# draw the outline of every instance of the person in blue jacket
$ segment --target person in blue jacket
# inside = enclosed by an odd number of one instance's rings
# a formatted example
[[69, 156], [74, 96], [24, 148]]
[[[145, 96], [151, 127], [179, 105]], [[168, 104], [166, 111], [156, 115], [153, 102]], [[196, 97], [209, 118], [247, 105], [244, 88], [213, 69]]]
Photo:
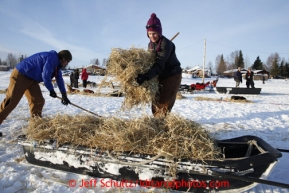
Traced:
[[62, 95], [61, 103], [67, 106], [70, 102], [67, 96], [61, 69], [65, 68], [72, 59], [71, 53], [67, 50], [63, 50], [57, 53], [57, 52], [53, 50], [48, 52], [43, 52], [37, 53], [21, 61], [13, 70], [10, 77], [10, 82], [6, 92], [6, 98], [2, 102], [0, 108], [0, 125], [11, 112], [17, 105], [21, 99], [24, 94], [27, 99], [30, 109], [30, 116], [41, 116], [43, 107], [45, 102], [39, 84], [40, 82], [44, 82], [45, 87], [49, 90], [51, 97], [56, 98], [57, 96], [52, 83], [52, 79], [55, 77], [57, 84]]

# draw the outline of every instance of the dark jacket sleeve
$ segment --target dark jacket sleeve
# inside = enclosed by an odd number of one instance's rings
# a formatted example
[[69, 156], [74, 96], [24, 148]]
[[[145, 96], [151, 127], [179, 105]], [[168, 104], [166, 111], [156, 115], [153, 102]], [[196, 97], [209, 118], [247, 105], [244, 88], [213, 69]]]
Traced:
[[[175, 46], [171, 41], [164, 37], [159, 41], [161, 41], [160, 48], [161, 46], [160, 51], [156, 52], [156, 51], [158, 45], [157, 44], [153, 44], [153, 51], [157, 53], [156, 54], [155, 62], [154, 65], [150, 68], [147, 74], [148, 74], [148, 79], [150, 79], [156, 76], [160, 76], [160, 78], [164, 78], [181, 72], [180, 62], [178, 60], [175, 53]], [[151, 49], [150, 44], [149, 45], [149, 49]]]

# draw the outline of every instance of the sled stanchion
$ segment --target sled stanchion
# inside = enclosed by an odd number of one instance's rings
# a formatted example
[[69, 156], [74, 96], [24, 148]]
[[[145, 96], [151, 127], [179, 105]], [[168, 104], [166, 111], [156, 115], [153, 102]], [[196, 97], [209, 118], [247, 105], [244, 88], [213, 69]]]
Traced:
[[[70, 102], [69, 104], [83, 110], [92, 114], [96, 116], [101, 117], [101, 116], [88, 110], [81, 107]], [[61, 100], [62, 100], [62, 98], [58, 96], [56, 97]]]
[[172, 41], [179, 35], [179, 31], [177, 34], [172, 37], [170, 41]]

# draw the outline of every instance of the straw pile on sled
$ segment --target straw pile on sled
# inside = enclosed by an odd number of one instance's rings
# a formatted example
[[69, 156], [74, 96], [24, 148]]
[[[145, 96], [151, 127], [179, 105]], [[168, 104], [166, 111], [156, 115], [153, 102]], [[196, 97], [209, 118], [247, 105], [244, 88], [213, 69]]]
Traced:
[[154, 55], [153, 53], [140, 48], [133, 47], [129, 49], [113, 48], [108, 59], [107, 69], [107, 73], [105, 78], [101, 82], [107, 82], [107, 77], [113, 77], [113, 81], [118, 82], [121, 88], [121, 91], [125, 93], [125, 98], [121, 108], [126, 109], [130, 109], [136, 106], [144, 106], [151, 103], [155, 98], [157, 94], [158, 90], [158, 83], [156, 78], [146, 81], [139, 87], [135, 79], [138, 74], [143, 74], [147, 72], [154, 63]]
[[56, 140], [58, 145], [68, 144], [72, 144], [76, 146], [83, 146], [91, 148], [96, 148], [115, 153], [128, 152], [155, 155], [159, 155], [173, 159], [214, 159], [219, 158], [220, 152], [215, 142], [210, 136], [208, 132], [197, 123], [180, 117], [176, 115], [170, 114], [165, 117], [153, 118], [146, 116], [141, 118], [124, 120], [119, 118], [113, 117], [106, 118], [83, 115], [74, 116], [64, 115], [58, 115], [55, 117], [39, 118], [35, 117], [30, 122], [27, 129], [27, 139], [34, 140], [40, 143], [51, 139]]

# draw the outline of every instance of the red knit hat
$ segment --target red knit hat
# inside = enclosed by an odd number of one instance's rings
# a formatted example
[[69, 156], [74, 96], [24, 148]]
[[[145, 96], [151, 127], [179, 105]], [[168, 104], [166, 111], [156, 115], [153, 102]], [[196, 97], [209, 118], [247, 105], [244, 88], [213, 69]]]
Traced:
[[162, 28], [160, 20], [159, 19], [154, 12], [153, 14], [152, 12], [151, 17], [148, 21], [146, 26], [147, 32], [151, 31], [155, 31], [156, 32], [161, 36], [162, 36]]

